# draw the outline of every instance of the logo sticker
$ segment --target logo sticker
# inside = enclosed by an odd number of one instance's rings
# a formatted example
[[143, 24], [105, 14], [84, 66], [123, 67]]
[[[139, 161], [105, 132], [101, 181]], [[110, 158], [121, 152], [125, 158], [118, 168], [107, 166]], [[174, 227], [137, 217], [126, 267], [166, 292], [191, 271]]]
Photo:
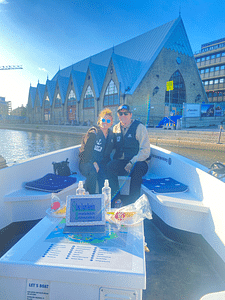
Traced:
[[97, 145], [101, 145], [102, 143], [101, 139], [100, 139], [97, 141], [96, 142]]

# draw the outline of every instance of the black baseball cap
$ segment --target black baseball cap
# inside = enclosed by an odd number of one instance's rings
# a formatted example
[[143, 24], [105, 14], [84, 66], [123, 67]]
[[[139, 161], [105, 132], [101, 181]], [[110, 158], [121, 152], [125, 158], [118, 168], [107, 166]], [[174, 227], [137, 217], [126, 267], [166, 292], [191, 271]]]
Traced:
[[117, 112], [118, 112], [122, 110], [127, 110], [130, 114], [131, 112], [129, 105], [125, 104], [123, 104], [119, 106], [117, 110]]

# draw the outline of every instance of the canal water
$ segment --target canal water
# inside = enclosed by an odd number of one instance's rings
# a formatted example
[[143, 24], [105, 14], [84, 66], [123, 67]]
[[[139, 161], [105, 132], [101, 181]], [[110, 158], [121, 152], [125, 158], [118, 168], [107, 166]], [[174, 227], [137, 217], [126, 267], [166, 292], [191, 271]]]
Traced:
[[[7, 165], [20, 162], [29, 158], [46, 153], [57, 150], [80, 144], [81, 142], [81, 136], [72, 135], [72, 134], [49, 132], [34, 132], [0, 129], [0, 154], [5, 158]], [[209, 168], [213, 162], [220, 161], [225, 163], [225, 155], [224, 151], [201, 150], [179, 147], [174, 147], [170, 145], [163, 145], [163, 148], [167, 149], [193, 160]]]

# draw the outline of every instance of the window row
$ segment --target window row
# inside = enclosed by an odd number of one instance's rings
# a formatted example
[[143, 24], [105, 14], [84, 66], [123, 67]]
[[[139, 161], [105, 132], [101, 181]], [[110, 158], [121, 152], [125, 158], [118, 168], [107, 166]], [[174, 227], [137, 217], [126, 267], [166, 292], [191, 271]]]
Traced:
[[[118, 106], [119, 104], [119, 94], [116, 86], [112, 79], [108, 85], [105, 94], [103, 104], [105, 106], [111, 106], [115, 105]], [[86, 90], [85, 95], [83, 101], [83, 108], [94, 108], [94, 94], [91, 88], [91, 86], [88, 86]], [[71, 107], [76, 105], [76, 96], [73, 90], [71, 90], [68, 97], [68, 102], [67, 106], [71, 106]], [[55, 100], [55, 108], [61, 108], [62, 104], [62, 100], [60, 94], [58, 93]], [[45, 100], [45, 109], [50, 108], [50, 102], [48, 96], [47, 96]]]
[[221, 52], [216, 54], [210, 55], [208, 55], [200, 58], [196, 58], [196, 61], [197, 63], [200, 62], [211, 60], [216, 58], [225, 57], [225, 52]]
[[215, 97], [225, 97], [225, 92], [224, 91], [221, 91], [217, 92], [211, 92], [207, 93], [208, 98]]
[[210, 46], [201, 50], [201, 52], [205, 52], [213, 50], [220, 48], [225, 47], [225, 43], [221, 43], [216, 45]]
[[[117, 88], [113, 80], [111, 80], [107, 87], [104, 98], [103, 105], [106, 106], [110, 106], [119, 105], [119, 96]], [[94, 108], [94, 94], [90, 86], [88, 86], [88, 87], [85, 94], [83, 108]]]
[[216, 71], [224, 70], [225, 69], [225, 65], [221, 65], [221, 66], [212, 67], [203, 69], [200, 70], [200, 74], [203, 74]]
[[221, 79], [217, 79], [211, 80], [203, 81], [203, 85], [206, 85], [204, 86], [209, 85], [216, 84], [220, 84], [225, 82], [225, 78], [219, 78]]

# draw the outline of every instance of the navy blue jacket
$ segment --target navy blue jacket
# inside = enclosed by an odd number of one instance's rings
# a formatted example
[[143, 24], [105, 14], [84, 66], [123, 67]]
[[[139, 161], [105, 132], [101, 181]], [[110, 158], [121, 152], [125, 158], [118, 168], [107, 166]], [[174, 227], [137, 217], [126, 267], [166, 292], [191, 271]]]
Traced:
[[113, 132], [109, 129], [107, 138], [106, 139], [102, 131], [99, 126], [94, 126], [89, 129], [87, 133], [84, 137], [81, 144], [80, 151], [79, 155], [80, 163], [84, 163], [91, 162], [91, 163], [96, 162], [99, 164], [104, 163], [106, 163], [110, 161], [110, 155], [113, 149], [114, 145], [114, 136]]
[[115, 135], [115, 145], [116, 151], [113, 158], [118, 159], [122, 157], [122, 156], [124, 152], [124, 159], [127, 160], [131, 160], [134, 156], [138, 154], [139, 148], [139, 143], [137, 139], [136, 138], [136, 132], [137, 128], [140, 123], [139, 121], [135, 120], [131, 125], [125, 135], [123, 137], [122, 128], [120, 124], [121, 133], [114, 133]]

